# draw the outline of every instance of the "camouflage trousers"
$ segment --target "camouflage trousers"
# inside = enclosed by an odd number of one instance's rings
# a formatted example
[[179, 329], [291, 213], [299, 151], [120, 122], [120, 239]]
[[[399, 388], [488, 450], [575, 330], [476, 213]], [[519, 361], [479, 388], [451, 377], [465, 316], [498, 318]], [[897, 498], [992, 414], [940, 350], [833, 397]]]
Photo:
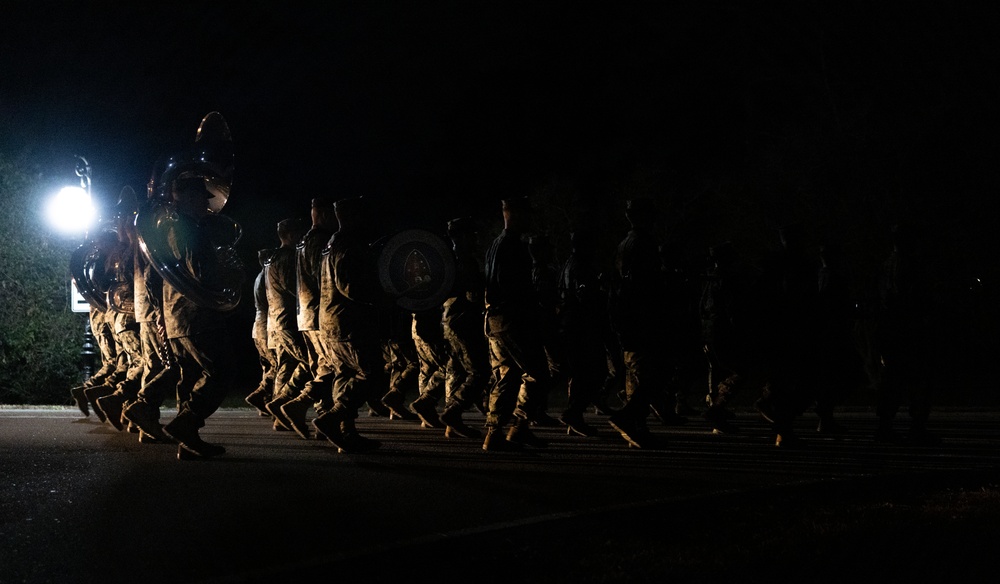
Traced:
[[190, 411], [202, 420], [206, 419], [217, 410], [226, 396], [228, 380], [232, 379], [234, 368], [232, 345], [224, 331], [221, 328], [190, 336], [170, 339], [170, 344], [178, 370], [177, 395], [179, 411]]
[[274, 398], [287, 398], [292, 399], [298, 396], [311, 378], [307, 362], [304, 343], [300, 331], [269, 331], [269, 342], [273, 347], [275, 358], [274, 385]]
[[547, 357], [540, 338], [531, 334], [518, 334], [509, 329], [494, 333], [489, 336], [490, 358], [494, 376], [489, 398], [489, 407], [485, 425], [490, 428], [501, 427], [513, 418], [528, 419], [543, 412], [551, 382]]
[[135, 399], [141, 387], [144, 362], [142, 357], [141, 342], [138, 328], [132, 328], [116, 333], [124, 359], [119, 360], [119, 369], [123, 369], [120, 380], [116, 383], [116, 393], [123, 395], [129, 402]]
[[473, 403], [483, 403], [483, 399], [490, 385], [491, 377], [489, 350], [489, 344], [482, 331], [482, 321], [480, 317], [474, 321], [471, 326], [463, 326], [459, 323], [447, 320], [443, 321], [443, 330], [445, 339], [448, 343], [448, 352], [445, 367], [445, 408], [457, 407], [463, 410]]

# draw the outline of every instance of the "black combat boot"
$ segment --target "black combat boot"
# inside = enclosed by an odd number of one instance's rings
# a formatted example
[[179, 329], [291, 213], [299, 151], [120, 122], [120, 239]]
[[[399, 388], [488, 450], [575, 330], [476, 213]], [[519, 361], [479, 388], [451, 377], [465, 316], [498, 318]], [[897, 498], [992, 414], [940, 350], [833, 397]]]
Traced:
[[102, 423], [106, 422], [107, 418], [101, 409], [97, 406], [97, 400], [112, 394], [114, 392], [114, 388], [109, 385], [100, 385], [98, 386], [89, 387], [84, 390], [84, 394], [94, 412]]
[[346, 410], [331, 409], [316, 418], [312, 421], [312, 425], [316, 430], [319, 437], [326, 440], [339, 448], [343, 450], [347, 443], [341, 428], [342, 424], [346, 417]]
[[548, 446], [548, 441], [540, 437], [531, 430], [529, 420], [522, 418], [516, 418], [507, 435], [507, 441], [513, 443], [536, 448], [544, 448]]
[[[169, 436], [178, 442], [181, 448], [189, 453], [201, 458], [208, 458], [226, 453], [224, 447], [206, 442], [199, 437], [198, 430], [205, 424], [201, 418], [189, 410], [183, 409], [172, 421], [163, 427], [163, 431]], [[186, 455], [179, 452], [178, 459], [183, 460], [190, 459]]]
[[389, 419], [398, 419], [412, 421], [417, 419], [417, 416], [406, 409], [404, 395], [399, 391], [391, 390], [381, 398], [382, 404], [389, 410]]
[[126, 428], [122, 421], [122, 417], [123, 409], [126, 399], [124, 395], [116, 392], [112, 394], [98, 399], [97, 406], [104, 415], [105, 419], [118, 431], [122, 431]]
[[485, 436], [482, 448], [484, 451], [499, 452], [507, 452], [518, 451], [522, 449], [522, 444], [508, 441], [501, 427], [489, 427]]
[[89, 403], [85, 395], [86, 386], [77, 386], [70, 390], [71, 395], [75, 403], [80, 410], [86, 417], [90, 417], [90, 412]]
[[440, 421], [446, 425], [445, 433], [445, 437], [449, 437], [456, 436], [464, 438], [478, 438], [482, 435], [478, 430], [465, 424], [462, 418], [463, 409], [459, 405], [454, 405], [446, 408], [440, 416]]
[[261, 387], [252, 392], [245, 398], [245, 402], [252, 406], [257, 410], [259, 415], [263, 417], [271, 417], [271, 413], [266, 410], [266, 405], [271, 399], [271, 389], [267, 387]]
[[314, 404], [314, 400], [309, 398], [304, 392], [297, 397], [284, 403], [279, 408], [283, 418], [300, 437], [307, 440], [311, 438], [311, 433], [309, 425], [307, 423], [307, 414]]
[[280, 397], [276, 397], [266, 404], [265, 408], [273, 417], [277, 425], [279, 425], [287, 430], [294, 430], [291, 422], [284, 414], [281, 410], [282, 406], [291, 401], [292, 397], [282, 396]]
[[567, 427], [567, 434], [575, 434], [586, 437], [594, 437], [598, 435], [598, 429], [586, 423], [582, 413], [574, 411], [565, 411], [560, 418], [560, 422]]
[[123, 416], [131, 423], [139, 427], [140, 431], [139, 441], [143, 443], [173, 443], [174, 441], [163, 431], [163, 427], [159, 420], [159, 410], [147, 402], [140, 399], [129, 404], [123, 411]]
[[652, 446], [652, 441], [647, 428], [619, 412], [609, 417], [609, 424], [620, 433], [622, 437], [628, 444], [630, 448], [648, 448]]
[[446, 426], [441, 420], [433, 401], [429, 399], [425, 399], [421, 397], [416, 399], [410, 404], [409, 409], [420, 418], [422, 427], [427, 428], [445, 428]]

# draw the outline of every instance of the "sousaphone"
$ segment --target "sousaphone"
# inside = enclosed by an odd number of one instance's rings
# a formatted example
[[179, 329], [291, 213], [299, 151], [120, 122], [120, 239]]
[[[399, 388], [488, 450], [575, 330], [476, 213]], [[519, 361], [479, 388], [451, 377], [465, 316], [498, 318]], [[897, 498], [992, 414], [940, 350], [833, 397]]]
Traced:
[[[115, 278], [106, 294], [106, 304], [113, 312], [127, 314], [134, 314], [134, 281], [132, 273], [121, 273], [121, 266], [115, 266]], [[124, 233], [127, 238], [123, 240], [121, 252], [131, 254], [133, 248], [125, 242], [132, 242], [134, 235], [129, 232], [134, 230], [134, 220], [138, 207], [136, 192], [129, 186], [124, 186], [120, 194], [115, 213], [116, 226], [120, 233]], [[127, 258], [119, 258], [120, 261]], [[131, 262], [126, 265], [130, 266]]]
[[[135, 217], [136, 234], [143, 253], [160, 276], [186, 297], [198, 305], [222, 311], [233, 310], [240, 303], [244, 269], [234, 249], [242, 234], [241, 225], [220, 213], [230, 195], [234, 164], [233, 143], [228, 125], [219, 112], [211, 112], [202, 119], [192, 146], [161, 161], [155, 166], [148, 185], [148, 199]], [[219, 288], [208, 288], [187, 266], [183, 258], [177, 256], [169, 240], [170, 234], [180, 230], [172, 228], [182, 219], [172, 200], [172, 184], [176, 179], [201, 178], [211, 196], [206, 202], [208, 214], [199, 221], [200, 234], [210, 240], [219, 261], [234, 277]]]
[[113, 278], [107, 267], [107, 263], [109, 250], [100, 242], [100, 238], [110, 238], [107, 232], [99, 232], [99, 237], [91, 238], [72, 252], [70, 259], [70, 271], [75, 284], [78, 291], [89, 304], [101, 312], [106, 312], [108, 308], [106, 296], [113, 283]]

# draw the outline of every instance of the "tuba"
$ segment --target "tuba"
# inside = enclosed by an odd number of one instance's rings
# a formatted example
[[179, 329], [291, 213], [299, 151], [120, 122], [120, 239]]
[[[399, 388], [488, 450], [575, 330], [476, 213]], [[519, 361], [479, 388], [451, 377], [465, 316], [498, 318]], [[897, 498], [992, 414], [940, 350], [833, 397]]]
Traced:
[[[219, 213], [229, 199], [233, 173], [234, 149], [228, 125], [219, 112], [211, 112], [203, 118], [196, 134], [194, 145], [157, 163], [148, 184], [148, 199], [136, 214], [134, 226], [137, 238], [142, 252], [162, 278], [193, 302], [203, 307], [226, 311], [234, 309], [240, 302], [244, 269], [234, 247], [243, 233], [239, 223]], [[175, 254], [169, 240], [172, 228], [181, 218], [173, 203], [172, 186], [176, 179], [202, 178], [211, 197], [206, 201], [208, 214], [198, 222], [199, 233], [210, 240], [219, 262], [233, 277], [220, 287], [212, 288], [203, 284]]]
[[108, 310], [107, 294], [114, 284], [114, 273], [108, 269], [108, 259], [110, 251], [108, 245], [112, 237], [118, 237], [113, 232], [103, 229], [98, 231], [97, 235], [90, 238], [72, 253], [70, 259], [70, 271], [78, 291], [92, 307], [104, 312]]
[[128, 257], [118, 257], [114, 269], [115, 278], [106, 293], [106, 304], [114, 313], [129, 314], [134, 314], [134, 281], [131, 266], [132, 245], [136, 245], [134, 233], [134, 217], [137, 211], [137, 200], [135, 192], [130, 186], [124, 186], [120, 194], [116, 207], [115, 220], [122, 247], [118, 252], [128, 254]]

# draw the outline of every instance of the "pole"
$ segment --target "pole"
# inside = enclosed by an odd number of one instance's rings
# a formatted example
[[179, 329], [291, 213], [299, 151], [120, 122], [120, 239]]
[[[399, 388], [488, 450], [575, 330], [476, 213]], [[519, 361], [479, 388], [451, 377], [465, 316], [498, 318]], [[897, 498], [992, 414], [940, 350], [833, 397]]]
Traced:
[[83, 346], [82, 345], [81, 355], [83, 366], [83, 383], [91, 378], [95, 372], [97, 352], [96, 340], [92, 332], [90, 321], [88, 317], [85, 324]]

